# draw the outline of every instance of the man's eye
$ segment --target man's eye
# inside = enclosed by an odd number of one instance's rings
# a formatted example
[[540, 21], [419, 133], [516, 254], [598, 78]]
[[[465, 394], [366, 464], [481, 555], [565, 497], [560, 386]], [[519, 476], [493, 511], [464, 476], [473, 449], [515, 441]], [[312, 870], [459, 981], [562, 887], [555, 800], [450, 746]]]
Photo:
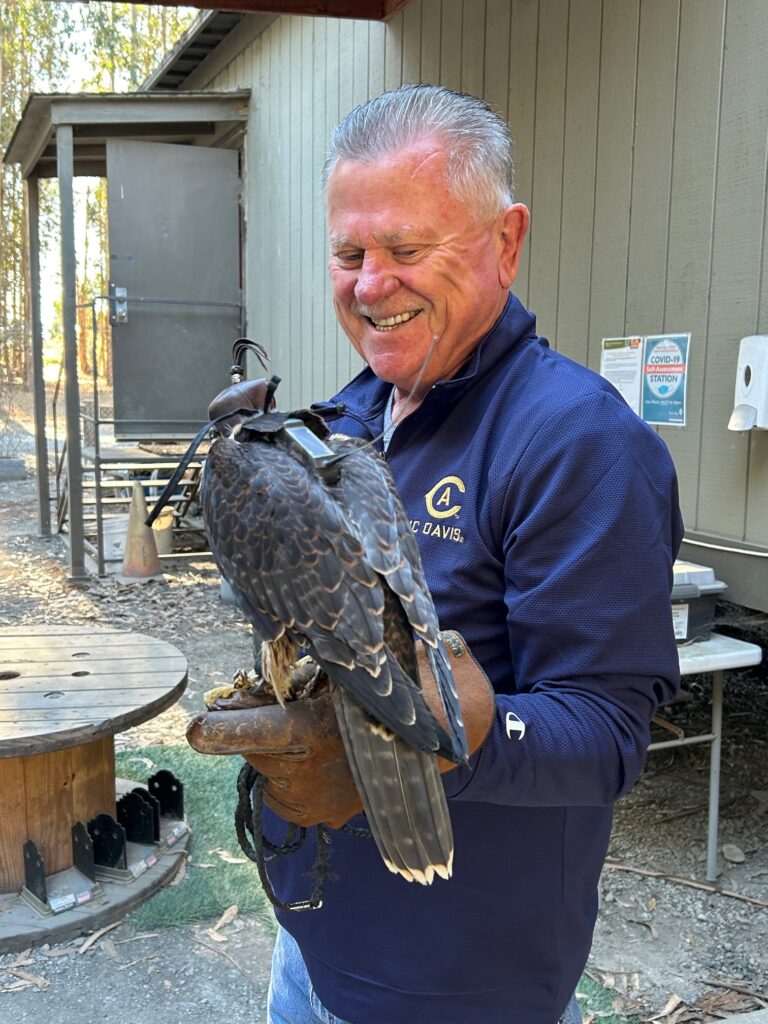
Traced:
[[423, 251], [421, 247], [412, 247], [410, 248], [400, 248], [395, 250], [394, 254], [397, 259], [408, 260], [418, 257]]
[[343, 265], [354, 265], [360, 263], [363, 258], [363, 251], [346, 251], [337, 253], [335, 255], [336, 260]]

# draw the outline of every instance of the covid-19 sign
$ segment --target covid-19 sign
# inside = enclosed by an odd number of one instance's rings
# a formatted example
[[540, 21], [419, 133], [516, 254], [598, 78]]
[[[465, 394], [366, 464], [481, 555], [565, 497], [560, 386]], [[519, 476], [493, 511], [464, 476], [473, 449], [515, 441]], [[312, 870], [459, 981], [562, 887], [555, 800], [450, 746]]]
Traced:
[[648, 422], [655, 424], [685, 426], [688, 355], [690, 334], [667, 335], [647, 336], [644, 340], [644, 350], [642, 384], [641, 417]]

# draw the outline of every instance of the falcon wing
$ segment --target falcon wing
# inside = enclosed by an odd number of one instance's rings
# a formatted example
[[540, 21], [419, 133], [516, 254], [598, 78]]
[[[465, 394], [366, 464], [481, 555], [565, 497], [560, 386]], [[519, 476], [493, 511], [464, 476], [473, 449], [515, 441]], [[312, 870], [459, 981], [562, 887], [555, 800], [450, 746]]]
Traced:
[[210, 448], [201, 489], [204, 516], [214, 559], [236, 595], [255, 632], [264, 640], [274, 640], [286, 633], [297, 645], [306, 647], [335, 683], [343, 688], [374, 718], [418, 748], [453, 755], [454, 744], [433, 716], [419, 689], [386, 650], [384, 623], [384, 596], [380, 575], [368, 560], [369, 542], [363, 540], [356, 525], [318, 477], [273, 441], [260, 439], [242, 442], [232, 438], [218, 438]]
[[335, 435], [328, 442], [336, 452], [349, 453], [342, 463], [342, 474], [338, 487], [340, 501], [363, 541], [368, 562], [398, 597], [412, 629], [425, 645], [428, 659], [448, 720], [453, 749], [449, 756], [458, 761], [466, 759], [468, 751], [456, 686], [445, 649], [439, 635], [438, 619], [426, 581], [417, 543], [386, 462], [356, 439]]

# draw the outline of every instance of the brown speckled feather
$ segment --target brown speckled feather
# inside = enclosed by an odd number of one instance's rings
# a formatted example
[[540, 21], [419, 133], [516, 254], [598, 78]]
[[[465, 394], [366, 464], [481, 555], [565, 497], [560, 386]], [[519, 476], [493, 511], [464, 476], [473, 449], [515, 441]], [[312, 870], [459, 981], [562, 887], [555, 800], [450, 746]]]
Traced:
[[[418, 548], [384, 460], [346, 437], [325, 439], [335, 451], [346, 454], [337, 483], [323, 481], [309, 460], [301, 460], [282, 438], [280, 413], [257, 418], [258, 431], [241, 428], [235, 437], [216, 439], [207, 457], [202, 489], [204, 516], [213, 554], [257, 636], [271, 642], [284, 635], [319, 663], [342, 694], [336, 704], [342, 734], [377, 843], [389, 868], [424, 882], [448, 870], [452, 853], [449, 818], [434, 757], [438, 753], [455, 761], [466, 757], [466, 743], [453, 679], [438, 634], [437, 619], [420, 562]], [[422, 696], [416, 665], [415, 638], [424, 643], [447, 713], [449, 732], [440, 726]]]

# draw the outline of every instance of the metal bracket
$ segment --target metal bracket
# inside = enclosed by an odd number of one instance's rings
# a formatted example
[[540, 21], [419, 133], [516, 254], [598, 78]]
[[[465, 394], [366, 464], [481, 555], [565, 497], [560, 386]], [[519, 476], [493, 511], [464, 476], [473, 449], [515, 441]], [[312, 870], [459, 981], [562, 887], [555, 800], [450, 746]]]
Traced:
[[160, 823], [161, 813], [159, 801], [153, 797], [145, 787], [135, 787], [131, 792], [141, 797], [151, 807], [153, 814], [153, 843], [159, 843], [161, 836]]
[[108, 287], [110, 314], [110, 323], [114, 325], [119, 324], [124, 324], [128, 322], [128, 310], [127, 289], [116, 285], [115, 281], [110, 281]]
[[180, 820], [184, 819], [184, 792], [183, 785], [179, 779], [168, 770], [162, 769], [148, 778], [147, 786], [150, 793], [159, 802], [162, 815]]
[[154, 808], [138, 793], [132, 792], [124, 795], [117, 803], [117, 820], [124, 827], [127, 841], [150, 846], [155, 840], [154, 819]]
[[88, 830], [93, 842], [94, 859], [96, 866], [104, 866], [110, 868], [127, 869], [126, 846], [126, 836], [124, 827], [107, 813], [101, 813], [87, 823]]
[[95, 867], [93, 842], [84, 822], [78, 820], [72, 827], [73, 865], [80, 873], [95, 883]]
[[47, 904], [48, 900], [45, 873], [44, 860], [34, 840], [29, 839], [23, 845], [25, 868], [25, 886], [41, 904]]

